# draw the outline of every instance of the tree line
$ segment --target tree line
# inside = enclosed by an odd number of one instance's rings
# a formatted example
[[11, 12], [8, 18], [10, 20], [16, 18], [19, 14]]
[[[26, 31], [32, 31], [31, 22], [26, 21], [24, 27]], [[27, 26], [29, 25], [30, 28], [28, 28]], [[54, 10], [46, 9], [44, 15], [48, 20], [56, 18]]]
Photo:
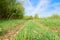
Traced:
[[22, 3], [19, 2], [18, 4], [17, 0], [0, 0], [0, 19], [22, 19], [24, 15], [24, 8], [22, 4]]

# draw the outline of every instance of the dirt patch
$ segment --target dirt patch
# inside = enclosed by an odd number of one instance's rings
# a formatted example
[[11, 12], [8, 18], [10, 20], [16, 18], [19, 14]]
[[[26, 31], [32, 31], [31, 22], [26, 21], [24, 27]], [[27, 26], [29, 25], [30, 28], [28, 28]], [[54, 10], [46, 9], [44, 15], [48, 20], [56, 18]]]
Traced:
[[17, 34], [18, 34], [19, 31], [23, 28], [24, 24], [19, 24], [16, 28], [12, 29], [8, 29], [8, 31], [6, 35], [3, 36], [5, 37], [1, 37], [0, 40], [12, 40], [13, 37]]

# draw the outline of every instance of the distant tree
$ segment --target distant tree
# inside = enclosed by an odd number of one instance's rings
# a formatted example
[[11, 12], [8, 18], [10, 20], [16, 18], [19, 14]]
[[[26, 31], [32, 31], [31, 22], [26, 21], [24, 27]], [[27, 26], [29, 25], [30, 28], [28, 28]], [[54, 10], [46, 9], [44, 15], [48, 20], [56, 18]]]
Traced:
[[32, 15], [31, 17], [30, 15], [30, 19], [33, 19]]
[[54, 14], [48, 18], [52, 19], [60, 19], [60, 15], [57, 14]]
[[24, 19], [29, 20], [33, 19], [33, 17], [31, 16], [24, 16]]
[[38, 14], [35, 14], [34, 17], [34, 19], [39, 19], [39, 18]]

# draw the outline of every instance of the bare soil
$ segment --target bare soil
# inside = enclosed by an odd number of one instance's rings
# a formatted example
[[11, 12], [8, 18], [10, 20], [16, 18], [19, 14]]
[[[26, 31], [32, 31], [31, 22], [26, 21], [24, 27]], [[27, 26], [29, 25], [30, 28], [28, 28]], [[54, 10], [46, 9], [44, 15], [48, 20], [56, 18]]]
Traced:
[[15, 35], [19, 33], [19, 31], [23, 29], [24, 25], [25, 24], [17, 24], [19, 25], [15, 27], [17, 28], [12, 29], [8, 29], [6, 34], [2, 37], [1, 36], [0, 40], [12, 40]]

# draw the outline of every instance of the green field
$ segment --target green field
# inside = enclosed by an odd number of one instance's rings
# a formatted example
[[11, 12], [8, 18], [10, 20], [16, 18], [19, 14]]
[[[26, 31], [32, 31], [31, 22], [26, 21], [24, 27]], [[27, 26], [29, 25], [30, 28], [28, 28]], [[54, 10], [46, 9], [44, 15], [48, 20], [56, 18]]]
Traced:
[[[19, 32], [15, 36], [12, 37], [12, 40], [60, 40], [60, 20], [59, 19], [53, 20], [53, 19], [39, 19], [39, 20], [0, 20], [0, 37], [4, 38], [4, 35], [7, 34], [7, 32], [9, 29], [12, 29], [14, 30], [17, 29], [17, 27], [19, 28]], [[18, 25], [24, 24], [23, 27], [21, 25], [22, 29], [20, 29]], [[16, 32], [17, 32], [17, 31]], [[7, 35], [6, 35], [7, 36]], [[8, 38], [8, 37], [7, 38]], [[2, 39], [1, 39], [2, 40]]]
[[[40, 21], [36, 20], [30, 20], [26, 22], [26, 24], [22, 30], [16, 35], [15, 36], [13, 39], [14, 40], [60, 40], [60, 31], [57, 29], [60, 29], [60, 23], [59, 25], [60, 21], [60, 20], [53, 20], [55, 21], [51, 20], [38, 20]], [[51, 28], [55, 28], [56, 28], [57, 32], [56, 32], [51, 29]], [[41, 24], [45, 24], [46, 25], [41, 25]], [[51, 26], [52, 27], [50, 28], [47, 27], [49, 27]]]
[[0, 0], [0, 40], [60, 40], [60, 1], [58, 0]]

